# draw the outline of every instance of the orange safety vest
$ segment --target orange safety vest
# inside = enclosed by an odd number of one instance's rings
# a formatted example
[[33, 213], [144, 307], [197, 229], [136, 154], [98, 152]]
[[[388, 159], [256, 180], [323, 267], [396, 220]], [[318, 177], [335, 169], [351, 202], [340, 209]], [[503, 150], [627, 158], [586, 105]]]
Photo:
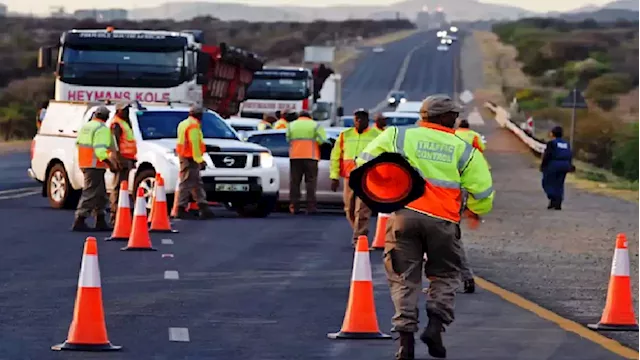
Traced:
[[105, 121], [95, 118], [93, 118], [80, 129], [76, 143], [78, 158], [78, 165], [80, 169], [92, 168], [101, 169], [107, 169], [108, 165], [103, 161], [99, 160], [96, 154], [96, 149], [101, 149], [109, 154], [109, 145], [110, 135], [101, 135], [100, 139], [96, 139], [96, 132], [104, 127], [107, 131], [108, 129], [105, 124]]
[[[199, 129], [201, 126], [200, 121], [194, 118], [190, 117], [189, 119], [191, 122], [185, 129], [183, 134], [178, 134], [178, 142], [176, 146], [176, 152], [178, 156], [186, 158], [193, 158], [193, 150], [191, 142], [189, 135], [190, 131], [194, 129]], [[201, 138], [199, 142], [200, 149], [203, 154], [206, 152], [206, 146]], [[180, 139], [183, 139], [183, 143], [180, 142]]]
[[275, 122], [273, 126], [275, 130], [276, 129], [286, 129], [288, 125], [287, 119], [281, 118]]
[[299, 117], [298, 119], [290, 123], [287, 129], [290, 146], [289, 155], [290, 159], [305, 159], [320, 160], [320, 149], [318, 141], [318, 135], [320, 132], [324, 135], [324, 129], [320, 129], [322, 124], [314, 122], [312, 118], [304, 117]]
[[114, 134], [115, 124], [119, 125], [121, 129], [121, 135], [119, 140], [118, 138], [118, 147], [120, 155], [126, 159], [135, 160], [137, 153], [137, 145], [132, 130], [126, 122], [117, 116], [115, 116], [111, 125], [111, 130]]

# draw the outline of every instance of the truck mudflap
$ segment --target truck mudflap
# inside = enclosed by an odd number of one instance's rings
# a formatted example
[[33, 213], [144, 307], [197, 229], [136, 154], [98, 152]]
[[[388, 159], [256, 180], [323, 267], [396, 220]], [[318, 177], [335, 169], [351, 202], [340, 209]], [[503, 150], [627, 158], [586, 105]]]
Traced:
[[208, 70], [206, 74], [206, 82], [203, 86], [203, 105], [215, 111], [223, 117], [227, 118], [238, 113], [241, 104], [246, 98], [246, 89], [250, 84], [256, 71], [261, 70], [264, 64], [265, 60], [255, 54], [221, 43], [219, 46], [203, 45], [201, 49], [203, 53], [209, 54], [209, 63]]

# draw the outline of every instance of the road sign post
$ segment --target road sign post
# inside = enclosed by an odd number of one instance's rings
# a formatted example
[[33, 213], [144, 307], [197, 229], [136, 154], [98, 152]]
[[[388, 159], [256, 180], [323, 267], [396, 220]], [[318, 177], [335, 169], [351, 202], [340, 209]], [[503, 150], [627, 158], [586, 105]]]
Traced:
[[576, 117], [576, 109], [579, 108], [586, 109], [587, 107], [586, 101], [581, 92], [577, 88], [573, 88], [571, 92], [563, 101], [561, 105], [562, 108], [572, 108], [572, 114], [570, 132], [570, 146], [573, 151], [574, 139], [575, 135]]

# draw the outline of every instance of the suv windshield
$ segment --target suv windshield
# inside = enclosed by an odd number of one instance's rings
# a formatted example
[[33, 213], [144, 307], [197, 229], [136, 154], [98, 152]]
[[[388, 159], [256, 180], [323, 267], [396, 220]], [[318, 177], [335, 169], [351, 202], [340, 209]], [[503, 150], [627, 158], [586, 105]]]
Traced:
[[[152, 139], [177, 138], [177, 128], [180, 122], [188, 117], [188, 111], [141, 111], [137, 113], [138, 123], [143, 139], [148, 140]], [[230, 126], [216, 114], [208, 112], [204, 114], [202, 121], [202, 131], [205, 138], [213, 138], [222, 139], [239, 140], [236, 134]]]

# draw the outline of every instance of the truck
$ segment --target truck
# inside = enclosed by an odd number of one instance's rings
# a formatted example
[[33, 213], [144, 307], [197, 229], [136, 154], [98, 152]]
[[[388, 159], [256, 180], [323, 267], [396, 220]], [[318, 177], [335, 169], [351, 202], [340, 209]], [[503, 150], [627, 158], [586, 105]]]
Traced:
[[341, 75], [333, 73], [325, 80], [320, 92], [319, 97], [312, 110], [312, 117], [326, 127], [337, 126], [340, 118], [344, 115], [341, 100]]
[[178, 102], [202, 104], [226, 118], [237, 113], [245, 96], [247, 86], [251, 83], [254, 72], [263, 68], [264, 60], [257, 55], [222, 43], [218, 45], [208, 45], [204, 43], [204, 34], [199, 30], [165, 31], [115, 29], [110, 25], [104, 29], [71, 30], [63, 32], [57, 44], [39, 48], [38, 67], [45, 69], [55, 69], [55, 101], [89, 101], [114, 100], [148, 102]]
[[299, 112], [303, 110], [311, 111], [313, 104], [313, 98], [314, 80], [311, 70], [301, 67], [288, 67], [278, 66], [276, 67], [266, 67], [254, 73], [252, 81], [246, 92], [246, 99], [242, 104], [240, 108], [240, 116], [250, 118], [262, 118], [265, 113], [275, 113], [277, 110], [283, 112], [287, 110], [292, 111]]

